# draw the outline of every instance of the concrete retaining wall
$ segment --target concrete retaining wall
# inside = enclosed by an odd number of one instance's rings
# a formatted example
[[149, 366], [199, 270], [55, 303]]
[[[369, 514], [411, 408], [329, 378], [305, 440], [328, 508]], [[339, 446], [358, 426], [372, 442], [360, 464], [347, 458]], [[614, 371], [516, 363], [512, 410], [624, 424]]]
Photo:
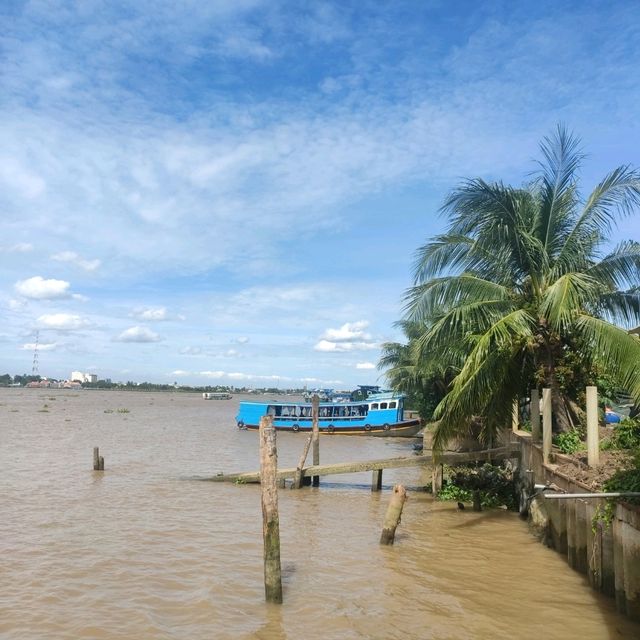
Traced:
[[554, 484], [567, 493], [591, 493], [590, 488], [561, 474], [553, 464], [543, 464], [541, 445], [533, 444], [531, 434], [519, 431], [514, 433], [521, 447], [521, 463], [519, 477], [521, 496], [521, 513], [527, 514], [532, 531], [546, 544], [567, 557], [568, 565], [587, 576], [592, 587], [615, 598], [618, 610], [636, 621], [640, 621], [640, 507], [628, 504], [616, 504], [611, 525], [607, 524], [597, 518], [598, 509], [605, 510], [606, 500], [581, 500], [577, 499], [547, 500], [540, 496], [529, 499], [534, 493], [533, 484]]

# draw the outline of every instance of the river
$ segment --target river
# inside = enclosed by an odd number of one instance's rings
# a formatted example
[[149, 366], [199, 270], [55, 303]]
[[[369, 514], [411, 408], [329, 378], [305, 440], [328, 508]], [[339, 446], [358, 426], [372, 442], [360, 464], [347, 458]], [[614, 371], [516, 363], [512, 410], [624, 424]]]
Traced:
[[[559, 555], [536, 542], [517, 515], [500, 510], [477, 513], [434, 501], [429, 494], [412, 489], [393, 547], [381, 547], [378, 541], [393, 482], [417, 488], [430, 482], [425, 472], [414, 468], [384, 472], [382, 493], [370, 493], [371, 473], [323, 478], [321, 487], [279, 491], [284, 605], [267, 605], [264, 601], [260, 491], [257, 485], [240, 486], [199, 481], [192, 478], [259, 468], [258, 433], [237, 430], [234, 418], [239, 400], [205, 401], [197, 394], [13, 389], [0, 389], [0, 639], [57, 639], [341, 639], [574, 639], [640, 638], [640, 627], [617, 614], [613, 601], [591, 590], [583, 576], [571, 570]], [[322, 463], [404, 455], [411, 452], [410, 440], [336, 436], [320, 438]], [[278, 434], [279, 466], [296, 466], [306, 437], [302, 434]], [[93, 446], [98, 446], [105, 459], [105, 473], [92, 471]]]

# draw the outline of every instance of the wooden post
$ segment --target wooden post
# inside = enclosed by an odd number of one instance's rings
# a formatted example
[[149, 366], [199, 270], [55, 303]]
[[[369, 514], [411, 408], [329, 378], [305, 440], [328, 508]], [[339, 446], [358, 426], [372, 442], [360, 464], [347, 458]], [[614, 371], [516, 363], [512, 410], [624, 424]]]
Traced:
[[372, 475], [372, 484], [371, 491], [376, 492], [381, 491], [382, 485], [382, 477], [383, 469], [373, 470]]
[[394, 485], [392, 497], [385, 516], [382, 533], [380, 540], [380, 544], [387, 545], [392, 545], [394, 542], [396, 528], [400, 524], [403, 507], [407, 497], [406, 490], [402, 484]]
[[262, 416], [260, 420], [259, 428], [260, 442], [260, 475], [263, 524], [264, 564], [264, 574], [265, 594], [267, 602], [282, 603], [282, 593], [278, 504], [277, 481], [277, 458], [276, 433], [271, 416]]
[[532, 439], [534, 443], [540, 442], [541, 438], [540, 419], [540, 398], [538, 389], [531, 389], [530, 409], [532, 433]]
[[481, 499], [481, 495], [479, 490], [474, 490], [472, 496], [473, 494], [473, 511], [477, 512], [481, 512], [482, 510]]
[[592, 467], [599, 465], [599, 441], [598, 418], [598, 399], [596, 386], [586, 386], [586, 404], [587, 426], [587, 439], [588, 465]]
[[99, 455], [99, 447], [94, 447], [93, 452], [93, 470], [99, 471], [104, 469], [104, 458]]
[[519, 402], [518, 398], [513, 400], [512, 409], [512, 431], [518, 431], [519, 427]]
[[295, 475], [294, 480], [292, 486], [293, 489], [300, 489], [302, 485], [303, 481], [303, 470], [312, 440], [313, 434], [310, 434], [306, 440], [304, 448], [297, 466]]
[[[319, 427], [318, 418], [319, 420], [319, 398], [317, 394], [314, 394], [312, 401], [312, 417], [313, 453], [312, 451], [313, 459], [313, 465], [316, 466], [320, 464]], [[320, 476], [312, 476], [312, 482], [313, 486], [319, 486], [320, 480]]]
[[542, 436], [543, 444], [543, 463], [548, 464], [550, 456], [552, 444], [552, 411], [551, 388], [544, 388], [542, 396], [543, 430]]

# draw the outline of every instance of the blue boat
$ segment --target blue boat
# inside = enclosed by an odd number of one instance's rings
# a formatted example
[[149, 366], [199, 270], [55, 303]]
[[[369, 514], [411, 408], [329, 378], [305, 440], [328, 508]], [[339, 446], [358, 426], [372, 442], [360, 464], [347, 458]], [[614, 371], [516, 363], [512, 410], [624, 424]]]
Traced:
[[[319, 404], [318, 424], [320, 432], [324, 434], [365, 435], [392, 437], [412, 437], [423, 427], [419, 418], [404, 419], [404, 396], [391, 393], [371, 395], [367, 400], [335, 403], [325, 402]], [[260, 417], [272, 416], [274, 425], [277, 430], [295, 432], [308, 432], [312, 430], [312, 404], [308, 402], [258, 402], [242, 401], [236, 418], [238, 428], [243, 429], [255, 430], [259, 428]]]

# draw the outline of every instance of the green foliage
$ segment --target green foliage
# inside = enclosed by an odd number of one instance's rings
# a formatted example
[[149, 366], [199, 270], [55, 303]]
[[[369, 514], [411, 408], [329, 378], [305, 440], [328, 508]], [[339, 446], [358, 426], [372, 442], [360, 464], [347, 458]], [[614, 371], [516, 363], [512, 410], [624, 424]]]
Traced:
[[612, 436], [606, 439], [602, 444], [602, 449], [640, 449], [640, 418], [626, 418], [619, 423], [615, 424]]
[[585, 444], [582, 440], [580, 433], [575, 429], [570, 431], [558, 434], [553, 438], [553, 442], [560, 450], [563, 454], [572, 454], [585, 448]]
[[525, 420], [519, 425], [519, 429], [530, 433], [532, 432], [532, 426], [530, 421], [529, 420]]
[[[610, 479], [606, 481], [604, 487], [607, 492], [640, 492], [640, 449], [636, 449], [632, 459], [632, 463], [630, 467], [616, 472]], [[633, 499], [634, 502], [640, 502], [638, 499]]]
[[610, 528], [615, 514], [615, 506], [616, 502], [612, 500], [608, 500], [604, 505], [597, 505], [592, 520], [592, 533], [597, 533], [598, 524], [601, 523], [605, 530]]
[[463, 466], [450, 468], [447, 473], [448, 478], [442, 489], [436, 497], [441, 500], [456, 500], [462, 502], [471, 502], [474, 491], [480, 491], [481, 505], [490, 509], [504, 505], [511, 509], [517, 509], [517, 501], [512, 473], [503, 467], [487, 464], [480, 466]]
[[437, 500], [448, 501], [470, 502], [472, 499], [472, 492], [469, 490], [456, 485], [450, 482], [446, 482], [437, 494]]

